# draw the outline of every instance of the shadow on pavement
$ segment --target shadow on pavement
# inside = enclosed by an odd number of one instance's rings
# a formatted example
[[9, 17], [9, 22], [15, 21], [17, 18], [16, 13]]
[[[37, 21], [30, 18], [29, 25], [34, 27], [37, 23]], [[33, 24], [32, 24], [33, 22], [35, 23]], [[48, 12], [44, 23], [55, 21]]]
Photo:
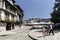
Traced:
[[33, 40], [38, 40], [34, 38], [29, 35], [28, 36]]
[[42, 29], [43, 28], [33, 27], [28, 30], [38, 29]]

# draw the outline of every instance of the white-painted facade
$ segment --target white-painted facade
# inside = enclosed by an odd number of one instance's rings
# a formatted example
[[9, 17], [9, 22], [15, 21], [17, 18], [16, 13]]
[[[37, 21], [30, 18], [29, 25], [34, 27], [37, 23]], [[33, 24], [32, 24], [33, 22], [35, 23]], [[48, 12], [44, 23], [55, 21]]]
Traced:
[[[0, 31], [1, 29], [1, 28], [6, 30], [6, 24], [7, 26], [9, 22], [10, 25], [12, 29], [14, 27], [12, 26], [13, 24], [16, 28], [18, 25], [18, 29], [20, 25], [19, 24], [17, 25], [14, 24], [17, 23], [18, 20], [18, 24], [20, 22], [18, 13], [16, 12], [18, 12], [17, 9], [17, 7], [16, 9], [12, 0], [8, 0], [6, 1], [0, 0]], [[9, 1], [10, 3], [11, 4], [8, 3]], [[20, 10], [19, 9], [19, 11], [20, 11]], [[8, 26], [7, 27], [8, 29]]]
[[2, 2], [0, 2], [0, 8], [2, 8]]
[[5, 15], [4, 11], [1, 11], [1, 20], [3, 20], [4, 21], [6, 16]]

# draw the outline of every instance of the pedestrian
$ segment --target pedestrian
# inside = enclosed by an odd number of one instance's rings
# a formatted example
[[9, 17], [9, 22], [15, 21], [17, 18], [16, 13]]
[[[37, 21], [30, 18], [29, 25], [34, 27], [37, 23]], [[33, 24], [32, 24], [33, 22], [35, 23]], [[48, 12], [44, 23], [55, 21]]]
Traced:
[[43, 28], [43, 36], [47, 36], [48, 32], [48, 29], [46, 25], [44, 25]]
[[48, 36], [48, 27], [45, 27], [45, 35]]
[[52, 24], [48, 26], [49, 30], [49, 35], [52, 33], [54, 35]]
[[45, 27], [43, 27], [42, 31], [43, 29], [43, 34], [42, 34], [44, 38], [45, 34]]

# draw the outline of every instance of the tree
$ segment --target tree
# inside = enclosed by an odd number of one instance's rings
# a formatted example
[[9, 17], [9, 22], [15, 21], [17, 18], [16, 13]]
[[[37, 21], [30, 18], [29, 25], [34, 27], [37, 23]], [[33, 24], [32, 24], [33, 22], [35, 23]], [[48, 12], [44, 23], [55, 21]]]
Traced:
[[60, 0], [55, 0], [56, 3], [55, 4], [54, 8], [52, 9], [54, 9], [52, 13], [51, 14], [51, 18], [52, 16], [51, 21], [55, 23], [60, 23]]
[[52, 22], [56, 23], [60, 23], [60, 11], [58, 10], [57, 12], [55, 11], [52, 12], [51, 15], [52, 18], [51, 19]]

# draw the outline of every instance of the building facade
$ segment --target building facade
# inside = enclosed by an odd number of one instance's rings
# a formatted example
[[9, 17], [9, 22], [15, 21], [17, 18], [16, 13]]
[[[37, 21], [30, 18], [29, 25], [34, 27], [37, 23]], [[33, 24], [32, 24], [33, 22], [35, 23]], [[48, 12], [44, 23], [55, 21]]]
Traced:
[[[22, 19], [23, 19], [23, 12], [22, 9], [20, 7], [16, 7], [16, 6], [19, 6], [15, 4], [15, 0], [0, 0], [0, 25], [2, 27], [3, 26], [5, 27], [6, 30], [10, 30], [15, 28], [15, 25], [18, 25], [19, 26]], [[19, 23], [19, 24], [16, 24]], [[15, 5], [16, 5], [16, 6]], [[19, 9], [20, 8], [20, 9]]]
[[32, 19], [24, 20], [25, 23], [36, 23], [45, 22], [49, 22], [50, 20], [51, 19], [46, 19], [40, 18], [42, 19], [38, 18], [30, 18]]
[[43, 19], [38, 18], [34, 18], [32, 19], [24, 20], [24, 25], [29, 26], [31, 26], [36, 28], [40, 28], [44, 26], [46, 26], [46, 27], [51, 24], [55, 24], [51, 22], [50, 19], [45, 19], [41, 18]]

